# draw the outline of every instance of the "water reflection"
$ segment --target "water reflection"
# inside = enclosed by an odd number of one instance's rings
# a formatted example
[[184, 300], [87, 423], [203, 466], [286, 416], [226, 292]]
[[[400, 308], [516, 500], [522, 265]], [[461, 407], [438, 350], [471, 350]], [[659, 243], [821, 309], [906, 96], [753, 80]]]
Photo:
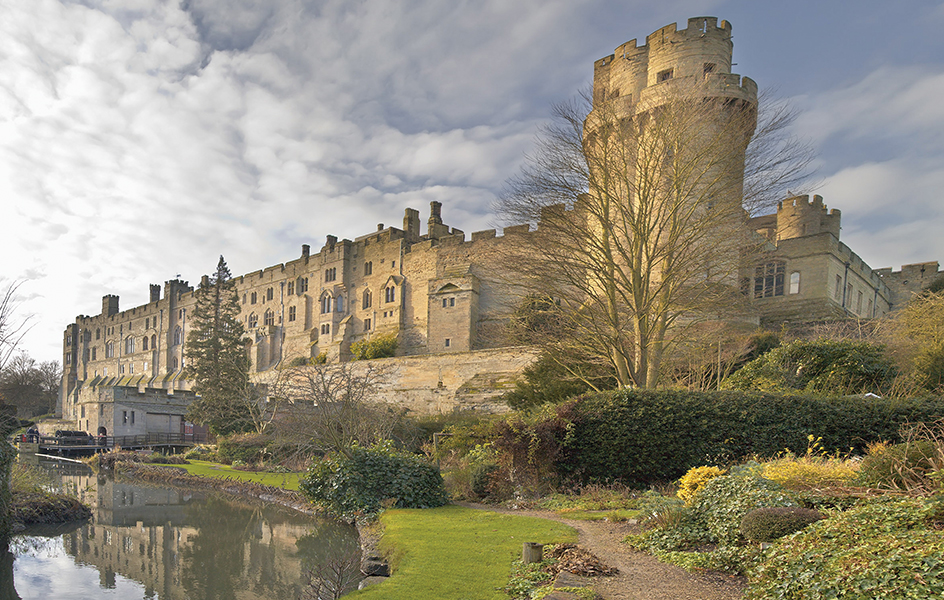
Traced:
[[359, 548], [356, 530], [341, 523], [307, 516], [263, 502], [239, 502], [211, 493], [130, 484], [95, 475], [85, 467], [57, 465], [56, 470], [63, 486], [74, 490], [93, 508], [94, 520], [63, 530], [30, 530], [12, 539], [11, 554], [0, 558], [0, 598], [45, 598], [70, 599], [109, 598], [163, 600], [267, 599], [292, 600], [306, 595], [309, 572], [353, 553]]

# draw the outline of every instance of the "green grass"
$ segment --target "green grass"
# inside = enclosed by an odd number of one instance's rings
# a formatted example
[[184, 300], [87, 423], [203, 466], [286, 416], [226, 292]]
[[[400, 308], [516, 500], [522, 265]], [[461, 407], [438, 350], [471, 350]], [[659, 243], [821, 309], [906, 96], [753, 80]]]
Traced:
[[598, 511], [575, 509], [565, 509], [556, 511], [561, 517], [568, 519], [590, 521], [610, 520], [611, 521], [624, 521], [637, 517], [640, 511], [633, 509], [618, 509]]
[[257, 483], [289, 490], [298, 491], [300, 478], [305, 477], [305, 473], [278, 473], [245, 471], [234, 469], [230, 466], [206, 461], [191, 460], [190, 464], [170, 466], [185, 469], [189, 474], [202, 477], [221, 478]]
[[380, 518], [385, 528], [380, 548], [389, 555], [395, 574], [386, 581], [351, 594], [345, 598], [396, 600], [414, 600], [418, 598], [444, 598], [478, 600], [507, 600], [507, 595], [500, 590], [508, 584], [512, 561], [520, 557], [523, 542], [553, 543], [576, 542], [576, 532], [571, 528], [556, 522], [534, 518], [508, 515], [451, 505], [434, 509], [411, 510], [403, 509], [386, 511]]

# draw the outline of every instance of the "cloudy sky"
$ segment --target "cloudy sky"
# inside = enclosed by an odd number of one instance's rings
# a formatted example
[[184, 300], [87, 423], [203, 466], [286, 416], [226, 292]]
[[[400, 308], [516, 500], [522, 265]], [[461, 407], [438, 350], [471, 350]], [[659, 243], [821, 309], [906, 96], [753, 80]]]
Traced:
[[103, 294], [119, 294], [122, 310], [148, 302], [148, 285], [180, 276], [195, 284], [223, 255], [238, 275], [298, 257], [303, 242], [320, 249], [327, 234], [351, 238], [372, 231], [379, 222], [400, 226], [404, 207], [418, 208], [425, 222], [430, 200], [443, 201], [445, 222], [469, 232], [495, 225], [491, 205], [504, 180], [515, 173], [554, 103], [566, 100], [592, 81], [592, 62], [629, 40], [692, 16], [713, 15], [733, 23], [735, 70], [790, 100], [801, 112], [795, 131], [817, 147], [821, 193], [829, 206], [843, 210], [843, 239], [874, 268], [944, 258], [944, 3], [928, 0], [793, 0], [789, 2], [693, 0], [0, 0], [0, 283], [23, 280], [21, 313], [36, 315], [23, 347], [37, 359], [61, 359], [61, 331], [78, 314], [99, 314]]

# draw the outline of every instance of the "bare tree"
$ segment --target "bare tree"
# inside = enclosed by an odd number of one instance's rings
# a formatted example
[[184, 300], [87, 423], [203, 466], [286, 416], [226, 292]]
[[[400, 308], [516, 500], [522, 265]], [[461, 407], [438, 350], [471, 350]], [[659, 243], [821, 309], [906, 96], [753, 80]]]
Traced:
[[546, 128], [520, 174], [508, 182], [497, 207], [506, 222], [537, 224], [537, 231], [508, 237], [516, 280], [531, 293], [553, 300], [566, 323], [543, 344], [554, 347], [560, 356], [579, 356], [584, 364], [593, 359], [608, 366], [619, 385], [654, 386], [659, 382], [665, 350], [686, 326], [722, 315], [736, 318], [745, 309], [739, 274], [747, 255], [762, 242], [745, 227], [748, 216], [779, 198], [781, 192], [805, 178], [810, 151], [786, 134], [793, 115], [780, 104], [758, 118], [756, 99], [748, 93], [732, 94], [716, 83], [679, 79], [655, 89], [638, 103], [591, 98], [589, 94], [556, 108], [554, 122]]
[[308, 587], [301, 593], [300, 600], [336, 600], [353, 590], [358, 582], [362, 577], [360, 571], [361, 555], [360, 548], [351, 553], [333, 558], [307, 571]]
[[334, 451], [347, 453], [352, 444], [369, 445], [385, 439], [391, 439], [404, 418], [404, 411], [398, 407], [376, 401], [373, 395], [387, 373], [366, 361], [353, 363], [304, 365], [285, 369], [278, 394], [292, 404], [286, 406], [279, 421], [279, 431], [297, 445], [300, 451], [307, 454]]
[[30, 317], [18, 318], [15, 314], [19, 305], [19, 299], [17, 292], [22, 282], [15, 281], [8, 284], [0, 299], [0, 371], [2, 371], [15, 351], [19, 343], [30, 328]]

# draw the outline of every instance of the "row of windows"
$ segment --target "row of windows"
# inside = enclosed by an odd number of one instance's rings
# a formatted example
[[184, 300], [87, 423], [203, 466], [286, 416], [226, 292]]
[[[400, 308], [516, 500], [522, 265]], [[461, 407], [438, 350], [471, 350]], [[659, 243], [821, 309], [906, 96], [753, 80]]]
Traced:
[[[785, 282], [786, 266], [784, 262], [775, 261], [756, 267], [753, 280], [753, 295], [755, 299], [783, 296], [785, 291]], [[798, 294], [800, 290], [800, 274], [797, 270], [790, 274], [789, 285], [789, 295]], [[742, 286], [742, 292], [746, 293], [750, 280], [746, 280]]]
[[845, 296], [842, 295], [842, 290], [843, 276], [836, 275], [835, 295], [837, 302], [840, 302], [844, 308], [851, 310], [854, 305], [854, 313], [864, 316], [871, 317], [873, 312], [874, 305], [872, 299], [868, 299], [864, 314], [863, 309], [864, 292], [861, 290], [856, 291], [852, 283], [847, 283]]

